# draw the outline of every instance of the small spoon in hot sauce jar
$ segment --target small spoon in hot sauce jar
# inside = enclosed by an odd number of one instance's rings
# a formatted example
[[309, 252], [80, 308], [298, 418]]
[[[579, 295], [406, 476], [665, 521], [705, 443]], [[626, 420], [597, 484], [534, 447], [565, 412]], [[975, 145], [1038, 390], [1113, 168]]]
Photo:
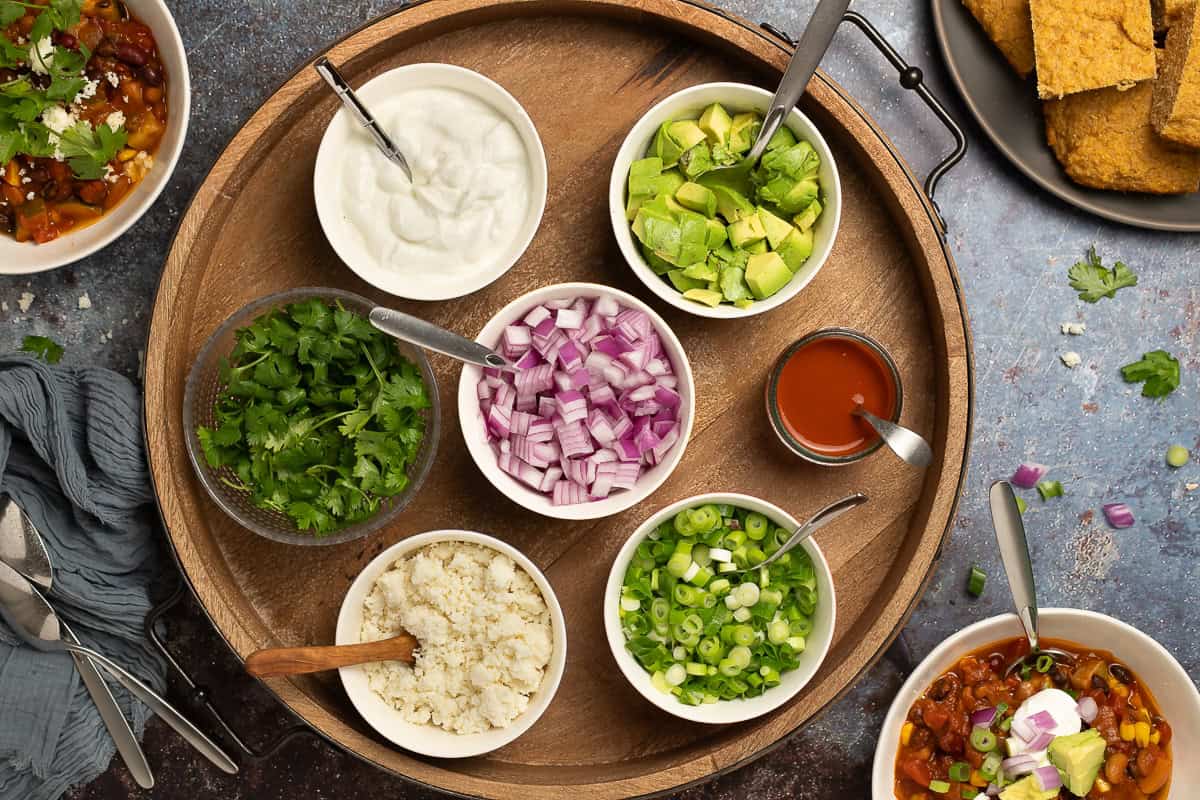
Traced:
[[901, 412], [902, 392], [899, 372], [893, 360], [879, 343], [859, 332], [842, 328], [829, 328], [810, 333], [786, 349], [774, 366], [766, 386], [766, 402], [769, 419], [778, 437], [792, 452], [814, 463], [836, 465], [852, 463], [868, 456], [883, 444], [883, 439], [869, 423], [854, 413], [859, 407], [886, 421], [897, 422]]

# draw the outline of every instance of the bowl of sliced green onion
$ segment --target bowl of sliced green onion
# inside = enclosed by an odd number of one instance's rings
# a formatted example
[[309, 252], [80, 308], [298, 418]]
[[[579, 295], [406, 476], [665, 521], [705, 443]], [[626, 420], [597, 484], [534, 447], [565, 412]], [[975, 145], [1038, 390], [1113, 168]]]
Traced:
[[688, 720], [716, 724], [738, 723], [767, 713], [790, 701], [814, 677], [829, 650], [835, 625], [836, 605], [831, 571], [818, 545], [811, 537], [767, 567], [755, 567], [775, 552], [800, 523], [776, 505], [744, 494], [711, 493], [680, 500], [656, 512], [633, 533], [615, 559], [606, 587], [604, 615], [608, 643], [624, 676], [649, 702], [669, 713]]

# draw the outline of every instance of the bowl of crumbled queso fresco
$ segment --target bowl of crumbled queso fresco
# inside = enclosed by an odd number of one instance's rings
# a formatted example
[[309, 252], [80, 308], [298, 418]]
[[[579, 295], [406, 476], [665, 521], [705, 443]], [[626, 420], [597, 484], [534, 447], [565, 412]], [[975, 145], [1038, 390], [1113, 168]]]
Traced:
[[476, 756], [504, 746], [529, 730], [549, 705], [563, 676], [566, 654], [566, 630], [562, 610], [547, 579], [528, 558], [510, 545], [482, 533], [454, 530], [426, 532], [397, 543], [372, 560], [352, 584], [341, 607], [336, 630], [336, 644], [343, 645], [388, 638], [406, 630], [419, 641], [414, 664], [380, 662], [339, 669], [343, 685], [357, 710], [378, 732], [402, 748], [432, 757], [453, 758]]
[[715, 724], [741, 722], [766, 714], [793, 699], [814, 676], [829, 650], [836, 621], [836, 604], [831, 570], [816, 542], [810, 536], [767, 567], [754, 568], [779, 549], [800, 525], [794, 517], [771, 503], [744, 494], [714, 493], [683, 499], [656, 512], [631, 535], [614, 561], [606, 587], [603, 612], [607, 640], [621, 672], [644, 698], [664, 711], [687, 720]]
[[119, 237], [145, 213], [166, 185], [178, 159], [186, 133], [190, 106], [189, 74], [184, 49], [170, 12], [161, 0], [50, 0], [33, 4], [11, 3], [0, 9], [0, 274], [25, 274], [49, 269], [84, 258]]

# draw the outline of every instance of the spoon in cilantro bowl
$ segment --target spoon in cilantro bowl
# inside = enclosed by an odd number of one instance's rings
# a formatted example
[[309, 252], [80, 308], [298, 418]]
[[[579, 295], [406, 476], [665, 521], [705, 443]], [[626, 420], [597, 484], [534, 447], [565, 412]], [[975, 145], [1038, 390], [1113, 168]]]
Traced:
[[220, 326], [201, 351], [186, 386], [184, 417], [189, 455], [204, 487], [217, 504], [243, 526], [270, 539], [298, 544], [332, 544], [358, 538], [378, 529], [403, 509], [421, 485], [432, 463], [440, 426], [436, 380], [422, 351], [387, 337], [368, 322], [366, 315], [375, 304], [353, 294], [330, 289], [300, 289], [267, 297], [248, 305]]

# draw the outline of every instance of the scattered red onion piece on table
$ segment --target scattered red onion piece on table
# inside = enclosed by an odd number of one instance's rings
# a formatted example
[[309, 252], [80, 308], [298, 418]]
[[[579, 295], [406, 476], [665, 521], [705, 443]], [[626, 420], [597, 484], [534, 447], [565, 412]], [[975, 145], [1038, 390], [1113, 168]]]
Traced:
[[555, 505], [577, 504], [606, 498], [614, 491], [633, 488], [645, 469], [661, 462], [678, 441], [681, 425], [677, 376], [650, 318], [641, 311], [622, 307], [615, 298], [603, 296], [592, 301], [582, 298], [554, 300], [532, 308], [521, 320], [504, 328], [500, 343], [503, 354], [517, 363], [518, 374], [486, 369], [476, 391], [489, 440], [501, 470], [535, 490], [549, 495]]
[[1010, 480], [1013, 485], [1023, 489], [1031, 489], [1047, 474], [1048, 470], [1046, 466], [1035, 463], [1021, 463]]
[[1113, 528], [1120, 529], [1128, 528], [1134, 525], [1135, 521], [1132, 511], [1126, 503], [1112, 503], [1103, 505], [1102, 510], [1108, 522]]

